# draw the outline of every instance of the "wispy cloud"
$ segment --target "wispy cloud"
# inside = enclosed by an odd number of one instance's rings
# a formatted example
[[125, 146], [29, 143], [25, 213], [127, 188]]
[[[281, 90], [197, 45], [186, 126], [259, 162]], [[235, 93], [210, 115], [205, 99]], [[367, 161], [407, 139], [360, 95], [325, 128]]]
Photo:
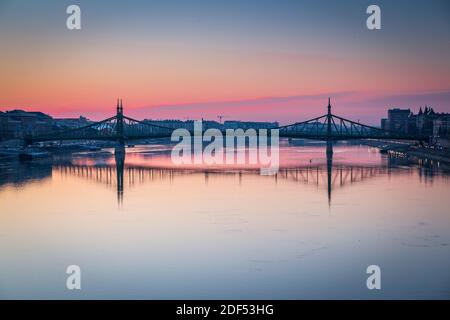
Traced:
[[342, 92], [337, 92], [309, 95], [276, 96], [264, 97], [257, 98], [251, 99], [231, 100], [225, 101], [217, 101], [180, 104], [166, 104], [151, 106], [147, 106], [138, 109], [166, 109], [164, 110], [178, 109], [176, 110], [188, 109], [192, 110], [191, 107], [212, 107], [214, 106], [221, 107], [238, 108], [244, 105], [250, 106], [255, 105], [278, 103], [294, 102], [299, 101], [307, 101], [324, 99], [328, 99], [328, 97], [347, 97], [356, 94], [356, 92], [348, 91]]
[[441, 91], [437, 92], [425, 92], [407, 93], [403, 94], [393, 95], [374, 97], [368, 100], [369, 103], [389, 104], [390, 106], [409, 107], [415, 109], [421, 106], [427, 105], [438, 108], [441, 112], [450, 112], [450, 91]]
[[271, 120], [286, 121], [292, 118], [292, 115], [301, 113], [305, 116], [319, 112], [324, 112], [328, 97], [335, 99], [348, 99], [356, 93], [348, 91], [344, 92], [335, 92], [310, 95], [300, 95], [280, 96], [262, 97], [251, 99], [247, 99], [223, 101], [217, 101], [193, 103], [186, 103], [163, 105], [148, 106], [137, 108], [131, 111], [137, 115], [156, 118], [165, 118], [169, 117], [178, 118], [203, 118], [214, 119], [219, 115], [225, 115], [229, 118], [248, 120]]
[[403, 93], [387, 95], [350, 91], [342, 91], [317, 94], [263, 97], [251, 99], [206, 102], [164, 105], [147, 106], [128, 110], [135, 116], [156, 119], [168, 118], [187, 119], [198, 119], [202, 118], [215, 120], [220, 115], [224, 115], [228, 119], [267, 121], [277, 121], [284, 123], [311, 118], [325, 113], [328, 97], [332, 98], [333, 112], [356, 120], [360, 120], [372, 124], [378, 124], [380, 119], [386, 116], [387, 109], [395, 107], [410, 108], [416, 112], [420, 106], [428, 105], [433, 107], [440, 112], [450, 112], [450, 91]]

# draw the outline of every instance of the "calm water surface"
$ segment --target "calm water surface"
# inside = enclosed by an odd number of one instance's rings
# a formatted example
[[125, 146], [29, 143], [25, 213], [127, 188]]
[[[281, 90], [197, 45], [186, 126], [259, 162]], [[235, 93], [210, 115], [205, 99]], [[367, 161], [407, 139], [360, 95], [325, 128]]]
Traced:
[[[389, 157], [365, 146], [335, 146], [332, 167], [328, 166], [324, 146], [283, 146], [281, 153], [282, 168], [277, 176], [263, 176], [251, 168], [180, 168], [171, 164], [167, 145], [160, 144], [128, 148], [124, 163], [114, 156], [114, 150], [74, 155], [27, 163], [1, 161], [0, 176], [0, 299], [33, 298], [95, 299], [100, 298], [177, 299], [241, 299], [360, 298], [367, 299], [390, 298], [450, 298], [450, 209], [449, 176], [442, 164]], [[66, 290], [66, 267], [72, 264], [80, 265], [82, 272], [82, 291]], [[366, 267], [372, 264], [380, 265], [382, 273], [382, 289], [370, 291], [366, 286]]]

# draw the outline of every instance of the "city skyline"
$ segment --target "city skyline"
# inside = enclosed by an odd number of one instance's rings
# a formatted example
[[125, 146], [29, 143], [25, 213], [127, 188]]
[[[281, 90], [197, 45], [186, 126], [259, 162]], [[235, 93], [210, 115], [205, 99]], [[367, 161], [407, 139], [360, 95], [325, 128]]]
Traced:
[[440, 112], [450, 112], [450, 64], [447, 58], [450, 53], [450, 7], [447, 1], [418, 1], [376, 1], [382, 11], [382, 29], [373, 31], [365, 27], [367, 1], [350, 1], [340, 4], [330, 2], [298, 1], [229, 2], [225, 3], [196, 1], [187, 4], [179, 1], [169, 3], [133, 1], [128, 4], [78, 1], [82, 14], [82, 30], [70, 31], [65, 26], [67, 1], [30, 3], [23, 1], [3, 1], [0, 5], [0, 39], [5, 45], [0, 57], [2, 96], [0, 102], [0, 110], [22, 109], [40, 111], [59, 117], [73, 117], [81, 115], [97, 120], [109, 115], [116, 96], [123, 96], [128, 114], [138, 118], [170, 119], [201, 118], [215, 120], [219, 117], [243, 120], [290, 122], [308, 118], [326, 107], [325, 98], [332, 96], [334, 109], [340, 114], [375, 125], [388, 108], [397, 107], [418, 110], [420, 106], [430, 105]]
[[[145, 116], [145, 114], [141, 114], [143, 120], [160, 121], [178, 121], [183, 122], [200, 120], [210, 122], [216, 122], [220, 124], [227, 122], [258, 123], [278, 123], [282, 125], [287, 123], [279, 123], [278, 121], [269, 119], [263, 119], [257, 120], [250, 118], [248, 119], [232, 118], [228, 116], [219, 116], [211, 118], [205, 118], [201, 116], [199, 118], [193, 117], [186, 117], [182, 118], [177, 116], [164, 118], [153, 118], [150, 116]], [[71, 120], [96, 121], [101, 120], [96, 117], [92, 118], [89, 117], [89, 111], [85, 114], [76, 114], [76, 110], [73, 115], [66, 116], [62, 115], [58, 116], [58, 113], [52, 114], [39, 110], [35, 110], [28, 108], [17, 107], [8, 109], [0, 110], [0, 113], [6, 114], [12, 114], [16, 112], [37, 113], [47, 116], [56, 120]], [[394, 110], [409, 111], [412, 116], [428, 108], [437, 114], [448, 114], [448, 112], [439, 110], [428, 104], [424, 104], [416, 108], [404, 107], [404, 108], [394, 105], [391, 107], [387, 107], [384, 114], [380, 118], [375, 120], [373, 125], [378, 126], [380, 125], [380, 121], [384, 120], [390, 111]], [[131, 113], [136, 113], [136, 110], [131, 109]], [[112, 115], [114, 110], [112, 107], [110, 115]], [[299, 114], [299, 117], [305, 118], [304, 115]]]

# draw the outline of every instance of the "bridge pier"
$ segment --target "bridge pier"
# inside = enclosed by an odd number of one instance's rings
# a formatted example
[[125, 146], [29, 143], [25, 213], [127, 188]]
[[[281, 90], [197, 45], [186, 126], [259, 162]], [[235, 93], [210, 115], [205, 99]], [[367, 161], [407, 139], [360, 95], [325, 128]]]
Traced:
[[335, 143], [331, 140], [327, 140], [326, 143], [326, 150], [327, 160], [329, 159], [327, 158], [332, 158], [333, 154], [333, 143]]
[[123, 201], [123, 197], [124, 175], [124, 165], [126, 152], [125, 151], [125, 146], [123, 145], [119, 145], [115, 147], [115, 158], [116, 166], [117, 188], [117, 194], [118, 202], [119, 206], [121, 206]]
[[329, 140], [327, 140], [326, 150], [327, 168], [327, 181], [328, 201], [328, 205], [331, 206], [331, 202], [332, 182], [332, 175], [333, 155], [333, 141]]

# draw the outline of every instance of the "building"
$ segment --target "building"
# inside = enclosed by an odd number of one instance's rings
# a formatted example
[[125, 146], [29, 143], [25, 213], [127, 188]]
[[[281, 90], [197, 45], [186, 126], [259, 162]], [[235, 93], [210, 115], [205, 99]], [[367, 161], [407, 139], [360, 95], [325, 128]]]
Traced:
[[396, 108], [392, 109], [388, 109], [388, 116], [387, 123], [385, 123], [385, 127], [386, 126], [386, 124], [390, 131], [402, 132], [407, 133], [408, 129], [409, 117], [411, 113], [410, 109], [403, 109]]
[[441, 114], [443, 115], [437, 117], [432, 121], [433, 133], [433, 137], [440, 138], [450, 138], [450, 114]]
[[158, 120], [146, 119], [142, 121], [144, 122], [152, 125], [161, 126], [168, 128], [176, 129], [179, 128], [184, 128], [189, 130], [193, 130], [193, 121], [185, 121], [172, 119], [162, 120]]
[[381, 129], [385, 130], [389, 130], [390, 128], [389, 129], [389, 124], [388, 119], [384, 118], [382, 118], [381, 121]]
[[425, 109], [420, 108], [418, 113], [414, 114], [408, 109], [402, 109], [396, 108], [388, 110], [388, 119], [381, 119], [381, 129], [404, 133], [415, 134], [432, 138], [450, 138], [450, 113], [437, 113], [431, 107], [425, 106]]
[[29, 112], [17, 109], [12, 111], [0, 112], [0, 140], [18, 139], [22, 139], [29, 135], [33, 135], [44, 134], [58, 131], [78, 128], [92, 123], [86, 118], [81, 116], [78, 118], [67, 118], [55, 119], [48, 115], [41, 112]]
[[416, 121], [416, 128], [417, 132], [424, 134], [428, 136], [433, 136], [433, 121], [446, 114], [441, 114], [434, 112], [433, 108], [428, 108], [426, 105], [424, 109], [423, 112], [421, 107], [415, 119]]
[[0, 140], [4, 140], [11, 139], [14, 137], [14, 133], [15, 131], [13, 127], [10, 127], [10, 124], [8, 120], [9, 120], [5, 112], [1, 112], [0, 110]]
[[64, 130], [67, 129], [74, 129], [82, 127], [90, 124], [91, 122], [85, 117], [81, 116], [78, 118], [58, 118], [54, 119], [54, 124], [56, 127], [56, 129]]
[[0, 140], [15, 139], [19, 139], [23, 138], [27, 135], [40, 134], [51, 132], [53, 128], [53, 119], [52, 117], [41, 112], [29, 112], [22, 110], [12, 110], [12, 111], [1, 112], [0, 119], [1, 126], [0, 135]]
[[[222, 124], [216, 121], [210, 120], [206, 120], [202, 119], [202, 130], [213, 129], [217, 129], [221, 130], [228, 129], [241, 129], [245, 130], [249, 129], [253, 129], [257, 130], [262, 129], [269, 129], [276, 128], [279, 126], [278, 122], [252, 122], [232, 120], [226, 121]], [[147, 123], [174, 129], [179, 128], [184, 128], [191, 131], [194, 130], [194, 120], [188, 120], [184, 121], [178, 120], [154, 120], [146, 119], [143, 121], [147, 122]]]
[[227, 120], [229, 121], [225, 121], [223, 125], [225, 129], [241, 129], [245, 130], [249, 129], [253, 129], [257, 130], [262, 129], [273, 129], [278, 127], [279, 126], [278, 122], [255, 122], [243, 121]]

